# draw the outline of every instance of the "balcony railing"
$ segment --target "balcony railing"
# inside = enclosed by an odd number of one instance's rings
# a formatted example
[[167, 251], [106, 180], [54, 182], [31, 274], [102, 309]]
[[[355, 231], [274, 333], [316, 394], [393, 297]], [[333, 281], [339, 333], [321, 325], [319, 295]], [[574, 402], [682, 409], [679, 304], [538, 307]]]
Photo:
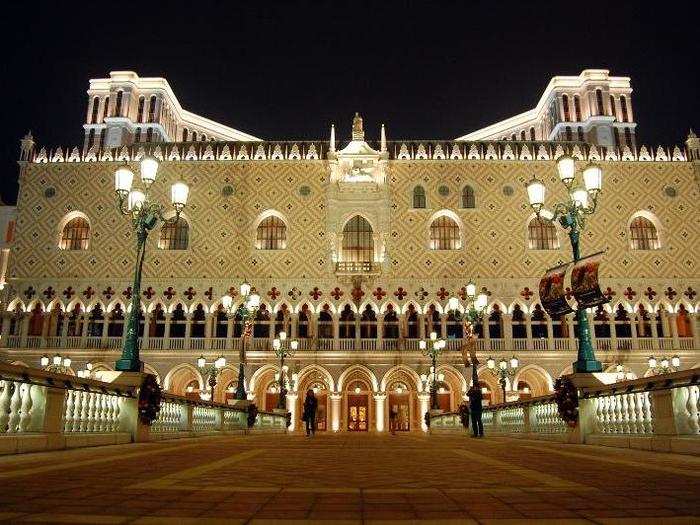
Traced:
[[369, 261], [362, 261], [358, 262], [348, 261], [341, 261], [336, 263], [336, 274], [340, 275], [363, 274], [374, 274], [379, 273], [380, 265]]

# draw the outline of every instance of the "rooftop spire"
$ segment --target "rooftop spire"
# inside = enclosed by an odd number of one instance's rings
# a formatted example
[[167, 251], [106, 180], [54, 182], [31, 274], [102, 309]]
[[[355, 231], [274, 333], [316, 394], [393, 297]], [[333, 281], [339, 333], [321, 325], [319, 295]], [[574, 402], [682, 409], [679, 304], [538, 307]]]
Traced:
[[385, 125], [383, 123], [381, 126], [380, 151], [382, 152], [386, 152], [387, 148], [386, 139]]
[[363, 120], [357, 111], [353, 119], [352, 134], [352, 140], [364, 141]]
[[333, 123], [331, 127], [330, 144], [330, 150], [331, 152], [335, 152], [336, 148], [335, 131], [335, 127]]

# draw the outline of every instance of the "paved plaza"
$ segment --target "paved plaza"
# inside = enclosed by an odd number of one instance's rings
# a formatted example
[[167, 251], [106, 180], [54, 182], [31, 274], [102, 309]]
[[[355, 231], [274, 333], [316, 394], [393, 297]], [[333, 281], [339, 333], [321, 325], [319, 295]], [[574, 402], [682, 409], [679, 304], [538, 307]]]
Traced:
[[309, 439], [301, 435], [259, 435], [204, 438], [0, 457], [0, 520], [11, 522], [100, 523], [261, 523], [340, 520], [347, 523], [374, 523], [386, 520], [426, 523], [518, 523], [530, 520], [534, 523], [700, 523], [700, 457], [588, 446], [567, 445], [493, 437], [478, 440], [463, 436], [410, 434], [396, 435], [328, 434]]

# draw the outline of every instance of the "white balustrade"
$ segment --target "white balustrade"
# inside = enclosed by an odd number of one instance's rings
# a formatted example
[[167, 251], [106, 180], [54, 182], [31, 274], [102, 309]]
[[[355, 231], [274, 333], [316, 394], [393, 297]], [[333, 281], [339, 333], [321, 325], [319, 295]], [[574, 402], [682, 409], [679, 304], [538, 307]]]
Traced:
[[151, 427], [152, 432], [157, 433], [164, 433], [177, 432], [181, 430], [185, 430], [184, 425], [184, 414], [183, 412], [185, 405], [169, 400], [166, 398], [161, 401], [160, 409], [157, 417]]
[[220, 425], [219, 418], [219, 412], [216, 408], [198, 405], [193, 408], [192, 423], [193, 430], [198, 431], [217, 431]]
[[29, 424], [31, 420], [34, 401], [33, 385], [19, 381], [5, 380], [0, 379], [0, 434], [24, 432], [29, 430]]
[[120, 396], [97, 392], [68, 389], [65, 393], [64, 432], [120, 432], [119, 418], [123, 400]]
[[652, 409], [649, 392], [635, 392], [601, 396], [594, 399], [595, 413], [595, 430], [600, 433], [611, 434], [653, 434]]
[[566, 433], [567, 424], [559, 417], [557, 406], [555, 402], [536, 403], [530, 407], [530, 430], [533, 432], [552, 434]]

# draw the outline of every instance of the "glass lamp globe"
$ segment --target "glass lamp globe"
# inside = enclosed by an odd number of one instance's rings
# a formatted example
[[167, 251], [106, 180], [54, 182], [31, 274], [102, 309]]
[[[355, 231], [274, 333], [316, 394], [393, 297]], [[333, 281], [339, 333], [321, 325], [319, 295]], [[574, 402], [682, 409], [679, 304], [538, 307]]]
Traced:
[[466, 286], [466, 295], [471, 298], [474, 298], [476, 295], [476, 284], [472, 281], [470, 281]]
[[293, 373], [291, 377], [293, 381], [297, 381], [298, 377], [298, 373]]
[[58, 354], [56, 354], [53, 358], [53, 365], [59, 366], [61, 365], [62, 357]]
[[545, 194], [545, 187], [543, 183], [534, 177], [526, 186], [529, 202], [532, 208], [537, 212], [544, 206]]
[[86, 364], [86, 368], [88, 371], [92, 371], [93, 367], [93, 365], [89, 360]]
[[578, 206], [583, 208], [587, 207], [588, 203], [588, 192], [583, 188], [578, 188], [574, 189], [571, 193], [571, 198], [574, 203]]
[[437, 340], [437, 333], [433, 331], [433, 332], [430, 333], [430, 337], [431, 341], [433, 341]]
[[624, 367], [623, 365], [618, 363], [616, 366], [616, 369], [617, 373], [623, 373], [624, 371]]
[[287, 337], [287, 335], [285, 331], [281, 331], [278, 336], [281, 341], [285, 341]]
[[495, 369], [496, 364], [494, 358], [490, 357], [487, 360], [487, 367], [492, 370]]
[[63, 360], [63, 366], [67, 368], [71, 366], [72, 361], [71, 358], [67, 357], [66, 356]]
[[187, 202], [189, 193], [189, 186], [181, 181], [179, 181], [174, 183], [171, 187], [171, 203], [176, 209], [180, 209], [184, 208]]
[[478, 295], [476, 300], [475, 303], [475, 307], [480, 310], [486, 307], [488, 302], [488, 297], [487, 295], [482, 293]]
[[443, 349], [446, 347], [446, 341], [443, 339], [439, 341], [440, 348]]
[[279, 350], [281, 347], [281, 343], [280, 339], [276, 338], [273, 341], [273, 347], [275, 350]]
[[296, 351], [298, 348], [299, 342], [296, 340], [292, 340], [290, 343], [290, 347], [292, 351]]
[[504, 359], [501, 359], [499, 362], [499, 366], [502, 370], [506, 370], [508, 366], [508, 362]]
[[426, 382], [428, 379], [428, 377], [425, 373], [420, 375], [420, 379], [422, 382]]
[[652, 357], [649, 357], [648, 362], [649, 368], [653, 368], [652, 369], [657, 367], [657, 361], [655, 357], [654, 356], [650, 356]]
[[221, 303], [224, 309], [226, 310], [230, 310], [232, 305], [233, 299], [230, 295], [224, 295], [221, 299]]
[[445, 388], [444, 387], [440, 387], [439, 389], [439, 393], [442, 394], [446, 393], [445, 392]]
[[204, 368], [206, 364], [206, 361], [203, 355], [201, 355], [197, 360], [197, 366], [200, 368]]
[[567, 185], [571, 184], [574, 179], [575, 175], [575, 159], [569, 156], [565, 155], [558, 159], [557, 164], [557, 170], [561, 181]]
[[138, 190], [131, 190], [128, 195], [127, 205], [128, 211], [133, 211], [139, 209], [143, 204], [145, 200], [145, 195], [142, 191]]
[[240, 291], [241, 295], [245, 297], [249, 295], [251, 291], [251, 286], [248, 282], [244, 281], [240, 286]]
[[159, 164], [155, 158], [150, 156], [145, 156], [140, 162], [140, 168], [141, 178], [144, 184], [148, 186], [154, 182], [156, 178], [158, 170]]
[[260, 305], [260, 296], [256, 293], [254, 293], [249, 296], [248, 306], [252, 309], [257, 309]]
[[420, 340], [419, 343], [419, 348], [420, 350], [424, 350], [427, 348], [427, 344], [425, 340]]
[[669, 361], [668, 359], [664, 357], [661, 361], [661, 367], [665, 369], [669, 367]]
[[215, 365], [216, 367], [220, 369], [226, 366], [226, 358], [223, 356], [221, 356], [216, 360]]
[[133, 181], [134, 175], [132, 171], [128, 168], [124, 166], [117, 169], [115, 173], [115, 190], [121, 195], [126, 196], [131, 189]]
[[43, 355], [40, 360], [40, 363], [42, 367], [45, 367], [49, 365], [50, 360], [48, 356], [47, 355]]
[[396, 389], [397, 394], [402, 394], [403, 390], [402, 387], [398, 386]]
[[316, 386], [314, 386], [313, 389], [314, 394], [318, 394], [319, 390], [320, 389]]
[[438, 381], [442, 382], [443, 380], [444, 382], [445, 377], [444, 373], [439, 373], [438, 376]]
[[455, 296], [451, 296], [448, 301], [448, 308], [453, 311], [457, 310], [459, 303], [459, 299]]
[[675, 368], [676, 368], [680, 367], [681, 361], [679, 356], [678, 355], [674, 355], [671, 359], [671, 365]]
[[361, 391], [360, 387], [358, 385], [356, 388], [355, 386], [354, 392], [357, 394], [359, 394]]
[[519, 363], [518, 357], [514, 356], [510, 359], [510, 365], [512, 369], [516, 369], [518, 367]]
[[598, 165], [594, 163], [589, 163], [586, 167], [583, 172], [584, 185], [587, 191], [592, 192], [599, 192], [602, 188], [602, 168]]

